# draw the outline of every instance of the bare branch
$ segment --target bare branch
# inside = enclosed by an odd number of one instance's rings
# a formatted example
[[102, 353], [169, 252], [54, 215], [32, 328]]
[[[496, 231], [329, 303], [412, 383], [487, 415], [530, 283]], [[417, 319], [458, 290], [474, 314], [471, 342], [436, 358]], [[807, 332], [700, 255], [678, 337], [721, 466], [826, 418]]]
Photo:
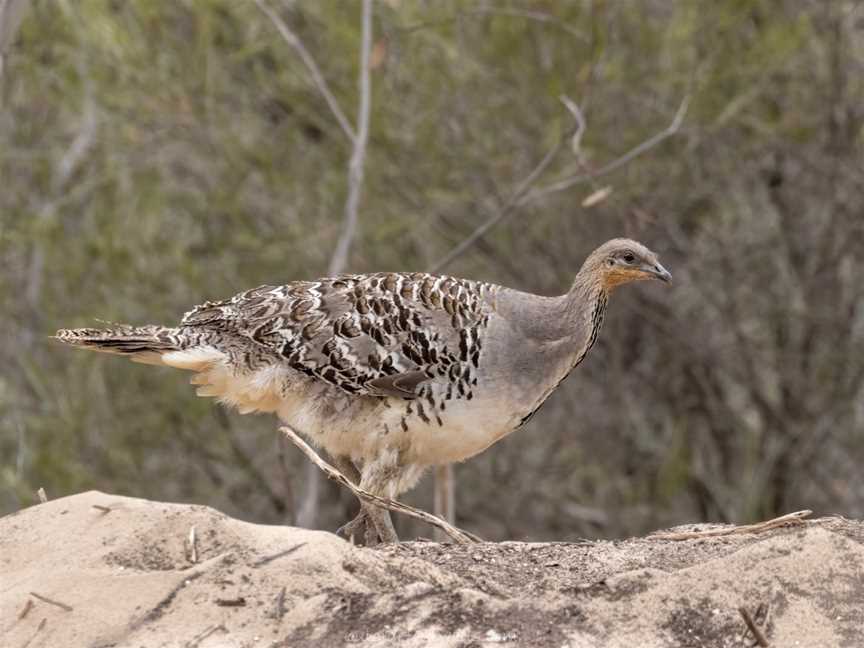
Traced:
[[196, 531], [196, 527], [192, 524], [188, 537], [188, 549], [189, 561], [194, 564], [198, 562], [197, 538]]
[[287, 426], [283, 426], [279, 429], [316, 465], [330, 478], [338, 482], [349, 489], [362, 501], [398, 513], [402, 513], [421, 520], [443, 531], [457, 543], [466, 544], [479, 541], [477, 537], [453, 526], [441, 519], [429, 513], [407, 505], [398, 501], [382, 497], [365, 490], [354, 484], [334, 467], [323, 460], [294, 430]]
[[[328, 267], [328, 275], [335, 275], [344, 271], [348, 261], [349, 251], [357, 230], [358, 212], [363, 182], [371, 103], [371, 85], [369, 60], [372, 40], [372, 0], [364, 0], [362, 8], [362, 29], [359, 74], [359, 94], [356, 137], [352, 135], [353, 148], [348, 169], [348, 191], [344, 213], [344, 224]], [[311, 467], [307, 467], [305, 483], [307, 490], [296, 517], [297, 525], [305, 527], [312, 527], [317, 514], [320, 486], [320, 474]]]
[[491, 217], [477, 228], [447, 254], [430, 267], [429, 272], [437, 272], [441, 270], [475, 243], [489, 230], [509, 216], [513, 210], [520, 202], [536, 180], [546, 169], [562, 148], [562, 142], [558, 141], [547, 153], [538, 164], [522, 181], [505, 204]]
[[362, 187], [369, 128], [369, 122], [371, 95], [371, 88], [369, 60], [372, 37], [372, 0], [364, 0], [362, 11], [362, 35], [359, 80], [359, 100], [357, 120], [357, 133], [349, 165], [348, 176], [349, 186], [345, 209], [344, 226], [329, 266], [328, 273], [332, 275], [342, 272], [347, 264], [348, 254], [356, 230], [358, 210]]
[[[678, 131], [686, 113], [690, 97], [685, 97], [669, 126], [616, 159], [597, 170], [570, 177], [531, 191], [532, 186], [549, 165], [561, 148], [561, 142], [557, 143], [521, 183], [501, 209], [477, 228], [451, 251], [431, 266], [429, 272], [438, 272], [469, 248], [488, 231], [511, 215], [515, 207], [520, 207], [548, 194], [557, 192], [612, 172], [654, 147]], [[571, 138], [571, 144], [578, 159], [580, 153], [581, 139], [586, 126], [584, 116], [577, 104], [564, 95], [558, 97], [577, 122], [576, 132]]]
[[73, 611], [73, 607], [66, 604], [31, 591], [29, 594], [34, 597], [42, 601], [55, 606], [59, 607], [64, 610], [68, 612]]
[[775, 518], [761, 523], [738, 526], [734, 525], [720, 528], [689, 532], [655, 533], [646, 537], [651, 540], [684, 540], [733, 535], [761, 533], [782, 526], [798, 524], [804, 524], [804, 518], [812, 514], [812, 510], [802, 510]]
[[583, 113], [578, 105], [568, 97], [562, 94], [558, 98], [564, 105], [574, 118], [576, 122], [576, 129], [571, 139], [571, 147], [574, 154], [580, 162], [583, 162], [583, 154], [581, 150], [581, 140], [587, 127], [587, 124]]
[[742, 617], [748, 629], [760, 647], [767, 648], [769, 644], [747, 609], [743, 606], [738, 608], [739, 613]]
[[519, 204], [523, 205], [549, 194], [558, 192], [610, 173], [618, 169], [653, 148], [666, 139], [678, 132], [689, 105], [689, 96], [683, 99], [672, 121], [668, 127], [649, 138], [619, 157], [596, 170], [563, 179], [539, 188], [528, 195]]
[[265, 4], [264, 0], [255, 0], [258, 7], [269, 19], [282, 37], [291, 47], [295, 49], [309, 72], [316, 87], [324, 98], [337, 121], [344, 132], [352, 143], [355, 141], [356, 137], [353, 129], [330, 89], [314, 59], [299, 38], [288, 26], [275, 11]]

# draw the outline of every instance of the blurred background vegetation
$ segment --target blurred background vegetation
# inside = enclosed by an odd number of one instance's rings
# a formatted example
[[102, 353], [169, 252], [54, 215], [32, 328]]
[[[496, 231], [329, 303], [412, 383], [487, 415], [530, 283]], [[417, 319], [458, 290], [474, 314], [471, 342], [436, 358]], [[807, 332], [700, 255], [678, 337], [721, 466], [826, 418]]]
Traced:
[[[587, 252], [611, 236], [632, 235], [659, 252], [676, 283], [623, 289], [613, 302], [598, 346], [527, 427], [456, 469], [457, 523], [489, 539], [570, 539], [580, 536], [623, 536], [690, 520], [746, 521], [804, 508], [864, 518], [864, 301], [864, 6], [845, 0], [737, 0], [726, 2], [635, 0], [379, 0], [374, 2], [370, 130], [358, 224], [346, 270], [423, 270], [434, 266], [485, 222], [499, 220], [444, 268], [447, 272], [547, 294], [564, 292]], [[47, 339], [55, 329], [105, 321], [173, 323], [192, 305], [258, 285], [324, 276], [342, 232], [350, 144], [300, 58], [253, 0], [31, 0], [18, 31], [0, 37], [0, 277], [0, 515], [30, 504], [40, 486], [53, 498], [87, 489], [211, 505], [248, 521], [293, 523], [310, 477], [298, 452], [279, 438], [272, 417], [240, 416], [195, 396], [183, 373], [65, 349]], [[302, 41], [350, 121], [356, 119], [361, 28], [359, 1], [270, 0], [266, 3]], [[330, 484], [322, 486], [315, 525], [333, 530], [355, 505]], [[620, 156], [668, 129], [685, 96], [690, 103], [678, 130], [632, 158]], [[559, 96], [578, 104], [586, 121], [578, 148], [572, 147], [574, 120]], [[430, 508], [431, 478], [406, 500]], [[402, 533], [430, 533], [399, 519]], [[536, 179], [529, 176], [552, 151]]]

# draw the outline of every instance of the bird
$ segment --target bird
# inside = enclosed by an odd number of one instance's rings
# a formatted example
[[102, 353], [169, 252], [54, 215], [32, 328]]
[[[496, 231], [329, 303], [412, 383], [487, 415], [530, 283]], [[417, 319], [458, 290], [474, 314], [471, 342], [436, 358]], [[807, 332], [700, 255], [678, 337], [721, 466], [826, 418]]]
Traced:
[[[671, 276], [653, 251], [633, 240], [618, 237], [601, 245], [586, 258], [566, 294], [546, 297], [491, 283], [419, 272], [346, 274], [314, 280], [256, 287], [222, 301], [208, 301], [187, 312], [176, 326], [130, 325], [58, 330], [55, 338], [75, 347], [127, 356], [134, 361], [192, 371], [198, 396], [213, 397], [243, 413], [270, 412], [328, 454], [347, 477], [371, 493], [393, 499], [413, 487], [427, 468], [468, 460], [524, 425], [589, 353], [600, 331], [611, 293], [622, 284], [651, 279], [670, 282]], [[359, 514], [342, 529], [348, 534], [364, 529], [367, 544], [399, 541], [387, 511], [363, 502]]]

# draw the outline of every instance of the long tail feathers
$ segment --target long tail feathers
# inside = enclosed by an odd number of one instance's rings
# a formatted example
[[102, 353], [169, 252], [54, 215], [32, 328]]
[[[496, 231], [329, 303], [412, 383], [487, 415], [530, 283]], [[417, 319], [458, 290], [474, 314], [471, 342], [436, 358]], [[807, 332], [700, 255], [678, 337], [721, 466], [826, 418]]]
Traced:
[[177, 329], [155, 325], [149, 325], [137, 327], [126, 325], [118, 325], [105, 329], [60, 329], [54, 338], [66, 344], [95, 351], [125, 355], [134, 361], [150, 364], [162, 364], [162, 355], [179, 349], [176, 338]]

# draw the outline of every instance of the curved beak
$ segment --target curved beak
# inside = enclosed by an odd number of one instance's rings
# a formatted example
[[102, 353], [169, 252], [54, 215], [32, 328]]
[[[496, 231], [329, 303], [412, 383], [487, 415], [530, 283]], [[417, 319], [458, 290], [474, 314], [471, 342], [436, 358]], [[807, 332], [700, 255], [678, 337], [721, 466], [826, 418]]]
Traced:
[[658, 262], [652, 267], [646, 268], [646, 271], [650, 273], [652, 277], [667, 283], [670, 283], [672, 278], [670, 273]]

